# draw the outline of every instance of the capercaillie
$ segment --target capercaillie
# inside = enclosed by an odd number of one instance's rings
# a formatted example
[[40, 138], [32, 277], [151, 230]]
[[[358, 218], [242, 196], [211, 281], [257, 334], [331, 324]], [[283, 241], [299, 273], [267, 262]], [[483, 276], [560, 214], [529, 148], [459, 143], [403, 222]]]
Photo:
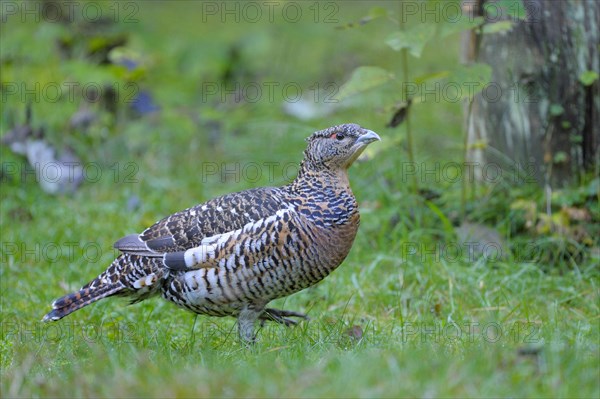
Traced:
[[219, 197], [174, 214], [156, 223], [141, 233], [127, 236], [113, 244], [121, 253], [105, 271], [78, 291], [58, 299], [52, 304], [53, 310], [44, 316], [43, 321], [56, 321], [85, 306], [109, 296], [127, 296], [135, 303], [160, 293], [163, 298], [195, 313], [213, 316], [237, 316], [239, 335], [243, 341], [254, 340], [254, 327], [257, 320], [271, 320], [287, 325], [297, 323], [292, 317], [307, 317], [300, 313], [265, 307], [269, 302], [302, 290], [319, 282], [341, 264], [351, 249], [359, 224], [359, 214], [356, 200], [350, 188], [347, 170], [369, 143], [380, 139], [377, 134], [356, 124], [342, 124], [318, 131], [310, 136], [298, 174], [294, 181], [285, 186], [256, 188]]

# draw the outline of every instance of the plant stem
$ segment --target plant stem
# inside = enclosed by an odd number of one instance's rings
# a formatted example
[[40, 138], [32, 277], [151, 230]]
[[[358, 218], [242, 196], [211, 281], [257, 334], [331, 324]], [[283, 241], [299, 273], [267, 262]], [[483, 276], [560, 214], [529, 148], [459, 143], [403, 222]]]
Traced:
[[[413, 146], [413, 140], [411, 126], [411, 113], [410, 108], [407, 111], [405, 121], [407, 141], [406, 145], [408, 158], [411, 166], [416, 167]], [[406, 90], [406, 86], [409, 81], [408, 50], [405, 48], [401, 50], [401, 56], [403, 79], [405, 84], [404, 86]], [[418, 194], [418, 179], [416, 174], [413, 174], [412, 188], [415, 195]], [[402, 32], [405, 28], [405, 22], [401, 10], [399, 21], [399, 28]], [[404, 89], [403, 98], [408, 105], [409, 100]]]
[[[467, 165], [468, 160], [469, 132], [472, 110], [474, 99], [474, 97], [469, 100], [467, 113], [466, 118], [464, 138], [463, 145], [463, 165]], [[466, 215], [467, 189], [468, 181], [469, 180], [463, 177], [461, 184], [460, 216], [461, 221], [465, 222]], [[475, 185], [475, 178], [473, 179], [473, 184]], [[473, 191], [475, 191], [475, 186], [473, 187]]]

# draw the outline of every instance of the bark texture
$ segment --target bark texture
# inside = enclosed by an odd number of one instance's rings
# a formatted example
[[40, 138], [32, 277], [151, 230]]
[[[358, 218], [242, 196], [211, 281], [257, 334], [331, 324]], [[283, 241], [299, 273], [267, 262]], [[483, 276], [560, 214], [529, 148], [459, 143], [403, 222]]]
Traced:
[[[495, 163], [507, 170], [535, 179], [541, 184], [548, 184], [554, 187], [572, 182], [583, 170], [592, 170], [598, 166], [600, 126], [600, 100], [598, 79], [590, 87], [579, 82], [579, 76], [586, 71], [600, 72], [600, 2], [593, 0], [524, 0], [525, 20], [518, 20], [500, 8], [507, 4], [492, 0], [466, 0], [463, 4], [465, 10], [484, 17], [487, 24], [507, 20], [513, 21], [512, 29], [507, 32], [486, 34], [469, 32], [463, 38], [463, 60], [468, 61], [485, 62], [493, 67], [492, 82], [475, 98], [468, 116], [469, 158], [481, 164]], [[488, 145], [472, 145], [484, 142]]]

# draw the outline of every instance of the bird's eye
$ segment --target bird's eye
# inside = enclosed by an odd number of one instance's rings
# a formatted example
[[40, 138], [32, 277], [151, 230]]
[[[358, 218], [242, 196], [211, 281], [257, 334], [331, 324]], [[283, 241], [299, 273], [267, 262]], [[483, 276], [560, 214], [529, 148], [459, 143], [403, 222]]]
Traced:
[[330, 138], [334, 138], [338, 140], [339, 141], [343, 140], [346, 137], [344, 133], [333, 133], [330, 137]]

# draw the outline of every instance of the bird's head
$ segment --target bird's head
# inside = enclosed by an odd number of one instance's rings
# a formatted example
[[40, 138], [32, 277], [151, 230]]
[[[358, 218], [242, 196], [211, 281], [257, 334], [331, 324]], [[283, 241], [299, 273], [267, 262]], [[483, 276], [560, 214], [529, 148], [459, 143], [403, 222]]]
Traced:
[[381, 139], [375, 132], [363, 128], [356, 124], [350, 123], [335, 126], [315, 132], [311, 136], [307, 138], [308, 145], [304, 153], [306, 162], [313, 168], [318, 169], [348, 169], [370, 143]]

